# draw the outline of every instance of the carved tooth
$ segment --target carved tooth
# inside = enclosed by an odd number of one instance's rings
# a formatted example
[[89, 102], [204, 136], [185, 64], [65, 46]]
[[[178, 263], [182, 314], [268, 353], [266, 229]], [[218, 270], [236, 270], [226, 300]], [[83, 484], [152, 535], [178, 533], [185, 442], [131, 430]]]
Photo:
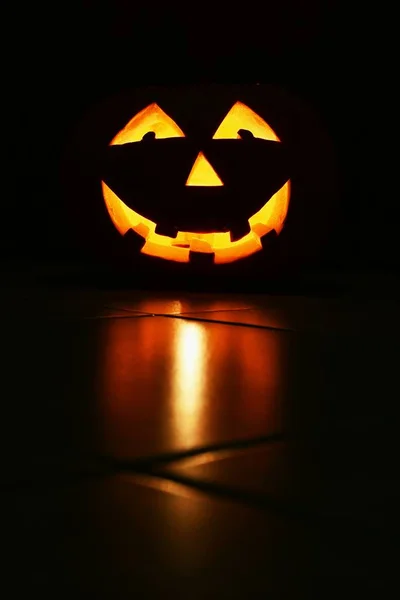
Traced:
[[189, 251], [189, 259], [190, 263], [196, 266], [201, 267], [206, 267], [214, 263], [215, 253], [209, 253], [197, 252]]
[[178, 230], [175, 226], [161, 223], [162, 224], [157, 224], [155, 229], [155, 233], [161, 235], [173, 238], [176, 238]]
[[230, 234], [231, 242], [237, 241], [244, 237], [246, 235], [251, 231], [250, 225], [248, 221], [243, 221], [233, 225], [230, 229]]
[[148, 141], [152, 141], [156, 139], [156, 134], [154, 131], [150, 131], [143, 135], [142, 140], [143, 141], [147, 142]]
[[241, 140], [249, 140], [254, 139], [254, 136], [252, 132], [248, 130], [244, 129], [241, 129], [237, 132]]

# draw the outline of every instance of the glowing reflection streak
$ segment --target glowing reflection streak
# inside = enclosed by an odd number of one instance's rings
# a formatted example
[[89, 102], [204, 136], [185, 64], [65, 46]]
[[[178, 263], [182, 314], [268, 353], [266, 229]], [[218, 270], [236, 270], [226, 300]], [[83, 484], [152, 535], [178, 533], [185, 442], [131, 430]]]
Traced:
[[205, 367], [206, 345], [206, 333], [204, 327], [198, 323], [179, 322], [176, 329], [173, 349], [174, 357], [172, 392], [172, 401], [175, 432], [180, 443], [185, 446], [198, 444], [202, 417], [202, 413], [205, 407], [205, 398], [206, 378]]

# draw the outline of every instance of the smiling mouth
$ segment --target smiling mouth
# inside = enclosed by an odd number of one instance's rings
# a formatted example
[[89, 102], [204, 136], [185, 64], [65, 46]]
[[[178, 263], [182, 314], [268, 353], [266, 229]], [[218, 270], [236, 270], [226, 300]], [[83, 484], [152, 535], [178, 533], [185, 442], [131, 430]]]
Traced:
[[254, 214], [288, 181], [290, 168], [286, 150], [281, 143], [254, 138], [250, 141], [224, 140], [213, 140], [203, 145], [204, 150], [198, 151], [195, 144], [186, 139], [159, 139], [151, 143], [134, 142], [108, 148], [103, 162], [101, 178], [126, 206], [156, 223], [156, 233], [174, 238], [178, 231], [189, 231], [195, 233], [221, 233], [230, 231], [233, 242], [250, 232], [249, 217]]

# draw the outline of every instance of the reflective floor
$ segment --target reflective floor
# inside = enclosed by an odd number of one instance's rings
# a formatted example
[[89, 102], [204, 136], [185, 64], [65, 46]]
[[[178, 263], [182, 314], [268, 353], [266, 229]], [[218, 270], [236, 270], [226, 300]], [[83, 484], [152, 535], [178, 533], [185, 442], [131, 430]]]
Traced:
[[260, 296], [226, 296], [8, 288], [2, 291], [2, 395], [2, 536], [5, 555], [3, 582], [10, 578], [12, 598], [28, 591], [46, 597], [81, 596], [92, 598], [152, 597], [203, 598], [336, 598], [351, 590], [355, 598], [364, 590], [385, 591], [395, 559], [398, 470], [398, 444], [395, 411], [398, 398], [399, 332], [398, 292], [365, 294], [365, 290], [336, 298]]

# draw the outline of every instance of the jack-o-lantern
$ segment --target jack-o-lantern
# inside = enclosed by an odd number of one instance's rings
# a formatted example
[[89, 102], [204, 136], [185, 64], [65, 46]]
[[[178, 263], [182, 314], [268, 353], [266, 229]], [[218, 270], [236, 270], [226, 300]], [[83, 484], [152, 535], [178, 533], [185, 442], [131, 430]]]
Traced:
[[[121, 236], [132, 230], [144, 239], [142, 253], [161, 258], [181, 262], [188, 262], [192, 252], [213, 254], [215, 263], [228, 263], [250, 255], [262, 249], [260, 238], [273, 230], [280, 234], [289, 208], [290, 188], [287, 159], [280, 147], [280, 140], [268, 123], [242, 102], [237, 101], [217, 128], [210, 143], [205, 139], [201, 149], [187, 139], [181, 128], [156, 103], [152, 103], [133, 117], [111, 142], [113, 152], [105, 171], [108, 175], [107, 182], [102, 181], [103, 196], [110, 216]], [[172, 165], [167, 159], [171, 154], [175, 158]], [[207, 160], [211, 155], [216, 162]], [[147, 215], [154, 215], [154, 220]]]
[[334, 166], [330, 143], [318, 118], [308, 106], [284, 91], [270, 85], [209, 85], [172, 88], [146, 88], [122, 93], [103, 102], [89, 113], [77, 127], [68, 147], [64, 164], [65, 186], [72, 223], [80, 233], [79, 243], [124, 271], [140, 273], [146, 278], [158, 274], [174, 275], [207, 273], [216, 281], [240, 274], [246, 277], [263, 277], [317, 256], [328, 229], [333, 224]]

